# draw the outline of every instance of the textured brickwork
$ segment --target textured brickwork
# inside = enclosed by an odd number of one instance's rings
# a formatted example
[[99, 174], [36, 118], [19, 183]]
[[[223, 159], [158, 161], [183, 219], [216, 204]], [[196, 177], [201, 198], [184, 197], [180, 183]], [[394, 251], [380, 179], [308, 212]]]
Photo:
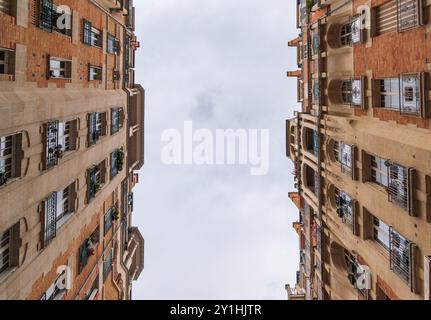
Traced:
[[[94, 280], [97, 276], [98, 272], [97, 266], [103, 262], [103, 251], [104, 245], [100, 240], [96, 250], [95, 255], [89, 258], [87, 264], [83, 270], [79, 273], [79, 262], [80, 264], [79, 249], [81, 246], [89, 237], [98, 226], [100, 227], [100, 233], [103, 238], [103, 217], [108, 208], [112, 207], [113, 199], [112, 195], [105, 202], [102, 208], [100, 208], [99, 212], [95, 213], [90, 223], [82, 228], [82, 232], [70, 242], [68, 248], [53, 263], [51, 271], [47, 274], [42, 276], [34, 283], [32, 292], [27, 299], [39, 299], [54, 282], [58, 278], [57, 269], [59, 266], [68, 265], [72, 271], [72, 278], [73, 288], [67, 292], [64, 299], [84, 298], [87, 294]], [[109, 251], [110, 246], [106, 247]], [[108, 236], [104, 238], [108, 240]], [[110, 235], [112, 239], [112, 233]]]
[[[27, 48], [27, 81], [36, 82], [39, 87], [46, 87], [49, 82], [56, 83], [58, 87], [63, 87], [72, 80], [54, 79], [47, 79], [48, 65], [48, 56], [52, 56], [67, 59], [76, 58], [76, 68], [78, 77], [74, 83], [80, 83], [85, 87], [89, 87], [88, 76], [88, 64], [101, 67], [106, 63], [107, 55], [102, 48], [88, 46], [82, 43], [82, 18], [86, 19], [90, 21], [94, 27], [103, 31], [108, 29], [112, 31], [112, 34], [117, 35], [121, 27], [113, 19], [109, 18], [100, 10], [88, 1], [61, 0], [61, 4], [70, 7], [72, 11], [72, 15], [77, 15], [79, 18], [76, 23], [72, 23], [72, 29], [78, 28], [79, 32], [76, 33], [80, 39], [73, 44], [73, 38], [56, 32], [49, 32], [38, 27], [38, 0], [30, 0], [29, 24], [28, 29], [11, 23], [14, 19], [0, 11], [0, 23], [2, 27], [0, 30], [0, 47], [13, 48], [16, 43], [24, 44]], [[110, 57], [106, 68], [110, 69], [108, 77], [112, 78], [112, 70], [115, 65]], [[97, 86], [101, 85], [100, 81], [92, 81], [92, 84]], [[59, 4], [58, 0], [53, 2]]]

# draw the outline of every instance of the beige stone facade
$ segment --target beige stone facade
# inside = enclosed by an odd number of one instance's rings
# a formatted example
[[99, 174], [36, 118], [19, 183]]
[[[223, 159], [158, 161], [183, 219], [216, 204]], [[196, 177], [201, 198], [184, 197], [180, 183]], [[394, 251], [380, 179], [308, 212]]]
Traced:
[[[136, 171], [143, 166], [144, 107], [145, 93], [142, 87], [134, 83], [134, 56], [139, 45], [134, 34], [134, 10], [132, 0], [115, 1], [101, 0], [58, 1], [44, 0], [1, 0], [0, 5], [0, 126], [1, 149], [0, 158], [0, 299], [130, 299], [132, 295], [132, 280], [136, 280], [143, 268], [144, 241], [138, 230], [132, 227], [133, 188], [139, 179]], [[70, 284], [66, 288], [60, 283], [67, 273]]]
[[301, 35], [288, 43], [297, 49], [299, 70], [287, 74], [298, 79], [298, 99], [302, 107], [286, 124], [287, 155], [295, 164], [295, 191], [289, 194], [300, 211], [300, 220], [294, 226], [300, 238], [300, 265], [295, 290], [290, 290], [292, 298], [321, 299], [430, 299], [431, 227], [431, 169], [430, 92], [431, 26], [431, 2], [402, 0], [364, 1], [320, 0], [307, 8], [306, 1], [298, 1], [297, 19]]

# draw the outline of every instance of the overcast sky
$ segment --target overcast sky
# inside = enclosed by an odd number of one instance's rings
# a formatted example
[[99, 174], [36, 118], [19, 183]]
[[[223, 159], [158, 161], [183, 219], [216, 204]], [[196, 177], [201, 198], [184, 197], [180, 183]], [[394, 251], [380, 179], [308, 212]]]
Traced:
[[[136, 77], [146, 90], [146, 162], [141, 174], [141, 181], [135, 192], [134, 224], [138, 225], [146, 240], [145, 267], [140, 279], [134, 285], [134, 299], [286, 299], [285, 283], [295, 283], [295, 274], [298, 267], [298, 238], [292, 228], [292, 222], [297, 220], [297, 211], [288, 198], [288, 192], [293, 189], [292, 164], [285, 156], [285, 120], [292, 116], [296, 104], [296, 80], [286, 78], [285, 71], [296, 69], [296, 50], [287, 47], [287, 41], [296, 37], [298, 33], [295, 24], [295, 1], [273, 0], [137, 0], [136, 5], [136, 28], [141, 47], [137, 54]], [[192, 120], [194, 128], [223, 129], [269, 129], [271, 137], [270, 172], [264, 176], [250, 176], [249, 166], [166, 166], [161, 162], [161, 150], [165, 144], [160, 140], [163, 130], [173, 128], [181, 130], [186, 120]]]

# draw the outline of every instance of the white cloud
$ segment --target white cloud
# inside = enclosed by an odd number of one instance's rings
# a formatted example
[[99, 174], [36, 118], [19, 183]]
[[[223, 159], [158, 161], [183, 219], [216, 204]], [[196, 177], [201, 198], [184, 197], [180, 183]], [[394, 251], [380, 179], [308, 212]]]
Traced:
[[[134, 222], [140, 227], [146, 240], [145, 268], [140, 280], [134, 286], [134, 299], [285, 299], [284, 283], [293, 283], [298, 265], [298, 239], [292, 228], [292, 221], [296, 220], [297, 210], [286, 197], [293, 184], [291, 175], [292, 165], [285, 157], [284, 120], [292, 116], [292, 107], [296, 106], [296, 81], [285, 77], [285, 70], [296, 68], [296, 50], [287, 48], [287, 41], [297, 36], [295, 25], [295, 3], [282, 0], [253, 1], [249, 0], [141, 0], [135, 2], [137, 14], [136, 27], [141, 46], [137, 56], [137, 79], [146, 89], [146, 163], [141, 175], [141, 184], [136, 188]], [[271, 129], [271, 170], [265, 177], [251, 177], [247, 167], [225, 167], [165, 166], [161, 164], [161, 132], [168, 128], [181, 129], [185, 120], [192, 120], [197, 124], [211, 129], [220, 128]]]

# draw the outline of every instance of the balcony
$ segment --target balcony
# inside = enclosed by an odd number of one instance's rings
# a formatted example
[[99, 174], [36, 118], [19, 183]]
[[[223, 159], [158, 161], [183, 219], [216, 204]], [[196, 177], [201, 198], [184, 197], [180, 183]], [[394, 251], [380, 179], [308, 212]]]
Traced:
[[94, 113], [88, 114], [87, 118], [88, 120], [87, 127], [88, 125], [88, 146], [91, 146], [97, 143], [97, 142], [102, 136], [106, 135], [106, 127], [107, 125], [106, 112], [103, 113], [95, 112]]
[[87, 170], [87, 201], [91, 201], [101, 189], [103, 185], [105, 182], [105, 178], [106, 170], [105, 161], [104, 161], [99, 164], [91, 167]]
[[100, 230], [98, 226], [87, 240], [86, 239], [79, 249], [79, 273], [83, 273], [82, 272], [87, 265], [89, 260], [91, 257], [96, 255], [98, 247], [99, 241]]
[[143, 237], [137, 227], [132, 227], [128, 229], [129, 238], [128, 236], [127, 248], [123, 254], [123, 261], [125, 265], [132, 280], [137, 280], [144, 268], [144, 248], [145, 242]]
[[414, 243], [404, 237], [390, 226], [389, 233], [390, 238], [389, 242], [390, 264], [390, 269], [408, 284], [411, 286], [412, 291], [416, 290], [415, 289], [415, 283], [414, 278], [415, 274], [414, 269], [415, 268], [414, 263], [415, 252], [417, 247]]
[[54, 121], [49, 122], [44, 125], [43, 133], [44, 137], [44, 151], [45, 157], [43, 163], [43, 169], [46, 170], [51, 168], [57, 165], [60, 159], [67, 154], [72, 151], [76, 150], [78, 134], [77, 129], [77, 120], [73, 120], [64, 122]]
[[113, 179], [119, 172], [123, 170], [124, 161], [124, 157], [125, 155], [123, 149], [124, 148], [120, 148], [111, 153], [111, 179]]
[[354, 200], [348, 195], [344, 192], [339, 190], [340, 189], [335, 188], [335, 197], [336, 211], [338, 216], [342, 219], [343, 223], [347, 225], [352, 231], [356, 235], [356, 200]]
[[409, 213], [409, 215], [413, 216], [415, 215], [413, 195], [413, 181], [414, 169], [405, 167], [397, 164], [390, 161], [386, 161], [387, 165], [388, 175], [388, 195], [389, 201], [395, 204], [403, 209]]

